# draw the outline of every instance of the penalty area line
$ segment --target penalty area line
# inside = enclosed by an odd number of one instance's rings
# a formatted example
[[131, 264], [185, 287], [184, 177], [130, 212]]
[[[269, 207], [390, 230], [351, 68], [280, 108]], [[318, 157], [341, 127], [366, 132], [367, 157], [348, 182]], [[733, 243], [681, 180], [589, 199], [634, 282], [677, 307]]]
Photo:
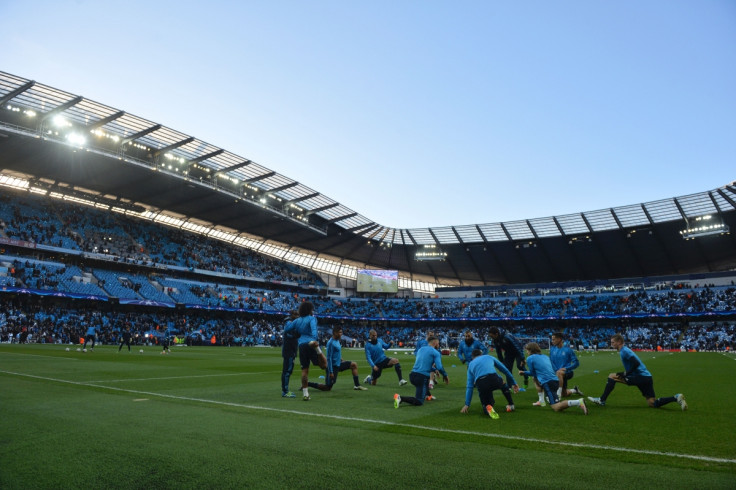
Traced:
[[80, 386], [92, 387], [139, 395], [143, 395], [167, 399], [188, 401], [214, 405], [242, 408], [258, 411], [292, 414], [320, 418], [375, 424], [443, 433], [466, 435], [495, 439], [545, 444], [555, 446], [559, 446], [637, 454], [660, 456], [719, 463], [736, 464], [736, 459], [721, 458], [699, 455], [630, 448], [564, 441], [555, 441], [537, 438], [442, 428], [412, 424], [329, 414], [324, 414], [230, 402], [205, 399], [114, 387], [93, 383], [72, 381], [54, 378], [0, 370], [0, 373]]

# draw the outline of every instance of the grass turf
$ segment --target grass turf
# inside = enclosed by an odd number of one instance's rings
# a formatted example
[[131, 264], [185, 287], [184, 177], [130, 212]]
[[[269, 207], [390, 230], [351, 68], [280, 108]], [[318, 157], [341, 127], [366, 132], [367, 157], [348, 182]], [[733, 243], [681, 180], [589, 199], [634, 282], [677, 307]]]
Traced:
[[[411, 384], [400, 388], [395, 373], [389, 369], [369, 391], [353, 391], [350, 372], [341, 373], [332, 393], [310, 389], [312, 401], [280, 398], [280, 351], [268, 348], [175, 347], [168, 357], [153, 347], [117, 353], [117, 346], [100, 346], [88, 354], [57, 345], [0, 345], [0, 350], [0, 488], [284, 488], [342, 488], [350, 486], [369, 488], [479, 487], [497, 483], [514, 488], [622, 488], [654, 484], [675, 488], [732, 488], [736, 467], [736, 437], [733, 426], [736, 385], [728, 381], [736, 374], [734, 356], [714, 353], [639, 353], [653, 375], [658, 397], [684, 392], [691, 409], [683, 413], [675, 402], [660, 409], [649, 409], [636, 388], [618, 385], [604, 408], [588, 404], [591, 413], [586, 418], [575, 406], [562, 413], [530, 405], [537, 399], [533, 389], [515, 395], [516, 413], [501, 412], [497, 422], [482, 414], [476, 391], [469, 415], [458, 413], [464, 402], [465, 369], [454, 356], [442, 356], [452, 383], [433, 390], [438, 399], [421, 407], [393, 408], [392, 393], [414, 395]], [[587, 395], [600, 396], [608, 373], [621, 370], [618, 353], [580, 354], [581, 365], [573, 380]], [[368, 372], [362, 351], [343, 349], [343, 357], [359, 362], [361, 380]], [[414, 357], [399, 353], [406, 378]], [[298, 366], [291, 380], [291, 389], [300, 395]], [[324, 374], [313, 368], [312, 379]], [[498, 392], [499, 406], [506, 405]]]

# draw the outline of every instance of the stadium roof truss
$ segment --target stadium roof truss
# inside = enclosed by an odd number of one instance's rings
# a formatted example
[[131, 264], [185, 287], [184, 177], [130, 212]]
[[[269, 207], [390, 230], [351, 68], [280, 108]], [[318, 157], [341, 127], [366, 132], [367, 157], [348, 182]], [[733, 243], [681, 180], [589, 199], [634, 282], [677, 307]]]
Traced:
[[[736, 267], [734, 240], [728, 236], [716, 246], [709, 244], [685, 245], [686, 240], [674, 240], [684, 229], [692, 231], [697, 220], [712, 219], [728, 231], [736, 214], [736, 194], [733, 183], [715, 190], [651, 202], [559, 216], [513, 221], [426, 228], [402, 229], [380, 225], [323, 194], [258, 163], [158, 123], [52, 87], [0, 71], [0, 130], [5, 130], [0, 139], [0, 163], [4, 169], [88, 189], [153, 208], [197, 219], [271, 241], [357, 266], [400, 270], [405, 276], [438, 284], [467, 285], [580, 279], [628, 274], [634, 276]], [[86, 174], [76, 171], [73, 163], [33, 139], [74, 145], [106, 163], [106, 173]], [[625, 242], [642, 231], [653, 239], [634, 244]], [[81, 132], [82, 141], [70, 139], [70, 132]], [[68, 166], [59, 170], [59, 158]]]

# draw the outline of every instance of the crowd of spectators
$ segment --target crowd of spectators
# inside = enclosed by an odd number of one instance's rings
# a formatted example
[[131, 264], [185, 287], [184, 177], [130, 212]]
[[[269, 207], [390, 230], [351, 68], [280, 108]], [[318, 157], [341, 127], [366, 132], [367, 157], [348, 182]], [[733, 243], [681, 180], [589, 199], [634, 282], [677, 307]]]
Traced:
[[[67, 305], [22, 295], [14, 296], [0, 295], [0, 342], [31, 342], [65, 344], [77, 344], [90, 325], [97, 327], [99, 343], [116, 344], [123, 329], [130, 329], [135, 344], [155, 344], [165, 329], [180, 342], [192, 345], [258, 346], [281, 346], [285, 316], [270, 314], [228, 314], [204, 310], [192, 311], [161, 308], [138, 310], [115, 308], [87, 302], [87, 306]], [[521, 339], [534, 340], [545, 346], [552, 332], [563, 330], [570, 346], [579, 349], [593, 349], [608, 348], [608, 341], [613, 333], [623, 333], [631, 347], [636, 349], [695, 350], [731, 350], [736, 344], [736, 321], [660, 322], [641, 323], [599, 322], [595, 324], [561, 325], [553, 323], [503, 323], [504, 327]], [[369, 329], [375, 328], [381, 337], [396, 348], [410, 349], [431, 330], [437, 334], [444, 348], [455, 349], [466, 330], [472, 331], [475, 338], [491, 346], [488, 329], [497, 322], [476, 322], [459, 326], [456, 322], [436, 322], [428, 326], [424, 323], [406, 322], [385, 325], [380, 322], [358, 322], [318, 318], [322, 341], [326, 342], [331, 334], [332, 326], [338, 323], [343, 327], [343, 340], [348, 346], [361, 347], [368, 337]]]
[[5, 268], [16, 286], [34, 289], [153, 301], [173, 305], [179, 303], [214, 308], [227, 308], [285, 313], [297, 308], [304, 299], [314, 302], [316, 313], [323, 316], [354, 318], [398, 320], [503, 319], [515, 320], [552, 318], [567, 319], [599, 317], [662, 317], [681, 315], [723, 314], [736, 311], [736, 286], [709, 286], [664, 290], [660, 289], [625, 293], [605, 293], [601, 294], [504, 298], [360, 298], [354, 297], [342, 298], [233, 284], [220, 284], [207, 277], [208, 282], [166, 274], [159, 271], [118, 272], [15, 257]]
[[[82, 205], [29, 195], [0, 196], [0, 236], [68, 251], [50, 259], [43, 256], [4, 256], [0, 268], [0, 286], [26, 288], [40, 293], [46, 291], [168, 305], [186, 305], [186, 309], [155, 308], [135, 313], [115, 309], [110, 301], [101, 314], [98, 302], [89, 301], [90, 307], [73, 309], [44, 306], [32, 301], [2, 298], [3, 311], [0, 320], [0, 341], [26, 339], [66, 344], [80, 338], [89, 324], [97, 325], [102, 342], [113, 342], [121, 328], [131, 328], [138, 343], [155, 341], [164, 325], [190, 343], [229, 345], [279, 345], [283, 318], [306, 300], [312, 301], [324, 327], [341, 321], [347, 342], [362, 344], [369, 329], [388, 322], [401, 327], [381, 328], [381, 334], [397, 346], [412, 346], [429, 321], [445, 345], [452, 347], [465, 329], [447, 325], [485, 325], [473, 328], [475, 337], [489, 343], [484, 330], [494, 321], [506, 321], [520, 337], [545, 339], [557, 328], [545, 326], [555, 319], [565, 323], [571, 344], [583, 348], [604, 347], [609, 337], [629, 318], [644, 319], [625, 328], [629, 343], [644, 348], [720, 349], [732, 345], [734, 325], [703, 323], [698, 315], [726, 315], [736, 312], [736, 287], [729, 285], [658, 284], [647, 288], [633, 285], [613, 291], [586, 292], [571, 288], [540, 288], [514, 294], [479, 294], [472, 298], [342, 298], [302, 292], [299, 288], [276, 289], [275, 285], [283, 281], [325, 291], [325, 282], [312, 271], [206, 237]], [[126, 268], [104, 267], [112, 261], [95, 261], [92, 267], [70, 251], [85, 252], [122, 261]], [[606, 317], [613, 326], [604, 327], [584, 323]], [[672, 316], [686, 316], [687, 325], [666, 323]], [[35, 306], [30, 310], [13, 305], [13, 301]]]
[[155, 344], [165, 331], [188, 345], [281, 345], [282, 317], [263, 317], [255, 316], [239, 317], [176, 311], [172, 309], [149, 309], [145, 311], [126, 311], [107, 308], [101, 310], [100, 305], [90, 302], [88, 306], [75, 307], [31, 300], [25, 297], [10, 298], [4, 294], [0, 298], [0, 342], [24, 342], [66, 344], [77, 344], [91, 325], [97, 329], [98, 342], [105, 344], [117, 343], [123, 329], [130, 329], [133, 343], [137, 345]]
[[317, 287], [326, 287], [319, 275], [307, 269], [211, 238], [137, 219], [116, 212], [106, 212], [92, 207], [30, 195], [0, 195], [0, 236], [31, 243], [51, 246], [72, 251], [93, 253], [108, 257], [112, 260], [139, 265], [174, 266], [274, 281], [288, 282]]

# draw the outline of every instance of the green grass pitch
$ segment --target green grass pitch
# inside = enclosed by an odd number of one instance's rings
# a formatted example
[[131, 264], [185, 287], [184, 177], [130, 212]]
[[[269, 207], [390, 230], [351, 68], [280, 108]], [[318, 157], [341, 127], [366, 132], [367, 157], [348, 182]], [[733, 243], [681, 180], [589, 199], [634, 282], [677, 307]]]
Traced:
[[[482, 415], [476, 391], [470, 414], [462, 414], [467, 369], [453, 356], [442, 356], [452, 382], [434, 389], [437, 400], [420, 407], [393, 407], [393, 393], [413, 395], [413, 386], [399, 387], [395, 372], [389, 369], [369, 391], [353, 391], [350, 372], [342, 372], [332, 392], [311, 391], [311, 401], [280, 397], [281, 350], [268, 348], [173, 347], [171, 356], [160, 355], [157, 347], [118, 353], [117, 346], [99, 346], [88, 354], [57, 345], [4, 345], [0, 345], [0, 488], [480, 488], [499, 484], [509, 488], [733, 488], [736, 481], [736, 356], [716, 353], [639, 353], [652, 373], [658, 397], [684, 392], [690, 408], [684, 413], [676, 402], [660, 409], [649, 409], [637, 389], [618, 385], [605, 408], [591, 405], [587, 418], [576, 406], [557, 414], [548, 407], [533, 407], [534, 389], [515, 395], [516, 413], [501, 412], [499, 421]], [[617, 352], [582, 353], [574, 381], [587, 395], [600, 396], [608, 373], [622, 370]], [[368, 372], [362, 350], [343, 349], [344, 358], [359, 362], [361, 382]], [[413, 356], [399, 352], [406, 378], [413, 364]], [[291, 390], [299, 395], [299, 366], [291, 378]], [[312, 380], [324, 373], [312, 367]]]

